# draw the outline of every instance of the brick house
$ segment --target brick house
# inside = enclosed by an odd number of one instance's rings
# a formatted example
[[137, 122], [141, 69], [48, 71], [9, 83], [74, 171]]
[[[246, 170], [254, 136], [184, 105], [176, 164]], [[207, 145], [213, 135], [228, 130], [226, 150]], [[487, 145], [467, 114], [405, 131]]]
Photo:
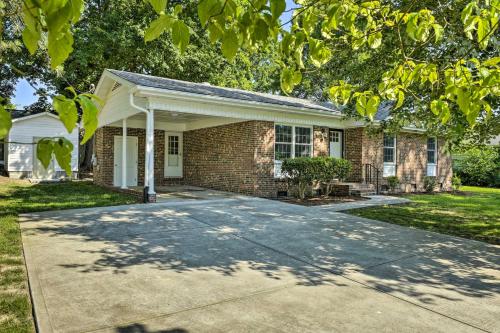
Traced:
[[320, 104], [307, 100], [212, 86], [204, 83], [193, 83], [113, 70], [104, 70], [95, 92], [104, 102], [99, 115], [99, 127], [95, 139], [94, 181], [99, 184], [124, 188], [136, 186], [148, 186], [150, 196], [155, 197], [155, 186], [173, 184], [192, 185], [264, 197], [274, 197], [287, 189], [280, 174], [281, 159], [297, 156], [318, 156], [323, 155], [346, 158], [353, 163], [353, 171], [348, 181], [355, 183], [373, 183], [379, 169], [379, 182], [383, 187], [386, 177], [396, 175], [400, 179], [402, 191], [422, 190], [425, 175], [435, 175], [440, 189], [448, 189], [451, 185], [451, 159], [441, 138], [428, 138], [422, 129], [407, 128], [395, 137], [382, 134], [372, 135], [364, 128], [364, 124], [344, 117], [340, 111], [327, 104]]

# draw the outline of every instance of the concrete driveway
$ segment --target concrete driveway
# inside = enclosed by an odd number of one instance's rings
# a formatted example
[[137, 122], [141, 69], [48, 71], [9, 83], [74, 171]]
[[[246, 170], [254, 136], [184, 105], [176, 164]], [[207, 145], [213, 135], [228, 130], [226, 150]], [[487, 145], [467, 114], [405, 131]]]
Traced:
[[360, 218], [329, 210], [298, 206], [262, 199], [236, 197], [223, 199], [50, 212], [26, 215], [21, 224], [26, 259], [38, 325], [41, 332], [351, 332], [371, 331], [398, 332], [449, 332], [500, 331], [500, 248], [490, 245]]

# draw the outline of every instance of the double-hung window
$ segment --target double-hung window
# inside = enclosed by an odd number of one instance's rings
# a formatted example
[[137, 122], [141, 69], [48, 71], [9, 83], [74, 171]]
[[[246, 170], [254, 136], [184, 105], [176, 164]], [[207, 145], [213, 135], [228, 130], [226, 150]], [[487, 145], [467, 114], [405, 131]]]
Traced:
[[384, 133], [383, 142], [383, 163], [384, 161], [383, 176], [385, 177], [394, 176], [396, 173], [396, 138], [393, 136]]
[[427, 141], [427, 176], [436, 176], [437, 174], [437, 143], [436, 138], [428, 138]]
[[312, 128], [310, 127], [275, 124], [275, 177], [281, 177], [281, 164], [283, 159], [297, 157], [308, 157], [312, 156]]

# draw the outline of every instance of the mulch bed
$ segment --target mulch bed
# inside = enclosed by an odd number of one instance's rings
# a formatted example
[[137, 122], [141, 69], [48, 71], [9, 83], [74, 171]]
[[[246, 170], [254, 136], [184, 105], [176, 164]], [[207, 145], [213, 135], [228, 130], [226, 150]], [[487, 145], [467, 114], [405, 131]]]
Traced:
[[328, 197], [315, 197], [307, 198], [303, 200], [296, 198], [284, 198], [279, 200], [283, 202], [294, 204], [305, 206], [316, 206], [332, 204], [338, 204], [351, 202], [369, 200], [369, 198], [362, 197], [358, 196], [332, 196]]

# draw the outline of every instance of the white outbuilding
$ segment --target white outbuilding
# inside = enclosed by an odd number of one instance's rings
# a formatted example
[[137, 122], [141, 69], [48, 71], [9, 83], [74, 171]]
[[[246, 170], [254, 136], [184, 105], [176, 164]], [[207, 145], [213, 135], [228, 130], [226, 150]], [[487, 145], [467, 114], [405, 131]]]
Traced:
[[34, 114], [27, 114], [22, 111], [12, 111], [12, 127], [7, 137], [4, 142], [0, 142], [0, 168], [12, 178], [27, 178], [37, 180], [53, 180], [67, 177], [66, 173], [58, 164], [54, 158], [46, 170], [37, 158], [36, 153], [36, 144], [39, 139], [46, 137], [65, 137], [73, 143], [74, 148], [72, 153], [71, 166], [74, 177], [78, 171], [78, 159], [79, 131], [77, 127], [70, 134], [56, 115], [46, 112]]

